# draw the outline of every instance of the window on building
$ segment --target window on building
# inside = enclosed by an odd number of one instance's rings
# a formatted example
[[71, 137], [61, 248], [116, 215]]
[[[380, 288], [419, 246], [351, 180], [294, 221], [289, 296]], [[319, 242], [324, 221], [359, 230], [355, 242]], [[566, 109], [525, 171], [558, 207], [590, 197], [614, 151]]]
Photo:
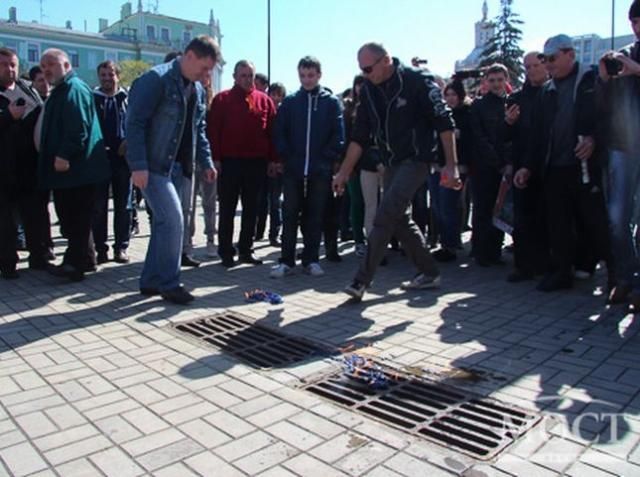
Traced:
[[191, 31], [184, 31], [183, 34], [183, 43], [187, 44], [191, 41], [192, 37]]
[[170, 30], [167, 28], [163, 28], [165, 27], [161, 28], [161, 41], [164, 43], [170, 43]]
[[150, 41], [154, 41], [156, 38], [156, 29], [154, 25], [147, 25], [146, 28], [146, 35], [148, 40]]
[[76, 51], [68, 51], [68, 54], [71, 61], [71, 66], [74, 68], [78, 68], [80, 65], [79, 57], [79, 53]]
[[40, 61], [40, 48], [39, 44], [32, 43], [28, 43], [27, 50], [27, 58], [28, 62], [32, 63], [36, 63]]
[[584, 43], [584, 52], [586, 53], [590, 53], [592, 48], [592, 41], [590, 40], [585, 40]]
[[107, 50], [105, 53], [105, 60], [110, 60], [116, 62], [117, 62], [117, 52], [113, 50]]
[[87, 55], [87, 67], [92, 70], [96, 68], [99, 62], [98, 60], [98, 56], [97, 52], [93, 51], [89, 51]]

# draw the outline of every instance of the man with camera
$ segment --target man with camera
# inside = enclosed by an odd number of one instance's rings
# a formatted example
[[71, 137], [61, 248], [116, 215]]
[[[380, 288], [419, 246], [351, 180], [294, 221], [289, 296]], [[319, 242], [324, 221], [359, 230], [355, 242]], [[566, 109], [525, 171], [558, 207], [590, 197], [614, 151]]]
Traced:
[[[635, 197], [640, 186], [640, 40], [619, 52], [608, 52], [599, 61], [599, 96], [602, 116], [605, 120], [605, 130], [603, 131], [608, 155], [608, 193], [607, 202], [613, 254], [615, 259], [617, 285], [608, 297], [611, 304], [625, 303], [631, 294], [631, 303], [635, 311], [640, 311], [640, 282], [638, 260], [638, 252], [632, 232], [631, 225], [638, 222], [634, 212]], [[640, 0], [634, 0], [629, 11], [629, 19], [636, 38], [640, 39]]]
[[[578, 62], [571, 37], [561, 34], [549, 38], [545, 43], [543, 53], [547, 70], [551, 78], [543, 87], [536, 100], [532, 131], [532, 143], [521, 167], [514, 176], [514, 184], [520, 188], [527, 187], [532, 176], [541, 179], [550, 252], [550, 264], [548, 272], [538, 286], [538, 290], [548, 292], [573, 287], [573, 267], [576, 261], [576, 251], [579, 240], [586, 241], [596, 257], [608, 260], [610, 254], [602, 188], [594, 154], [597, 117], [595, 103], [595, 83], [597, 74], [594, 69]], [[578, 235], [578, 228], [583, 228], [586, 233]]]
[[17, 209], [24, 225], [27, 247], [30, 253], [28, 266], [33, 269], [45, 268], [50, 257], [49, 238], [48, 193], [36, 189], [37, 154], [33, 141], [33, 132], [42, 104], [39, 96], [29, 85], [18, 77], [19, 61], [15, 52], [5, 48], [0, 48], [0, 248], [0, 277], [7, 279], [18, 278], [16, 267], [18, 259], [16, 248], [17, 226], [13, 212]]

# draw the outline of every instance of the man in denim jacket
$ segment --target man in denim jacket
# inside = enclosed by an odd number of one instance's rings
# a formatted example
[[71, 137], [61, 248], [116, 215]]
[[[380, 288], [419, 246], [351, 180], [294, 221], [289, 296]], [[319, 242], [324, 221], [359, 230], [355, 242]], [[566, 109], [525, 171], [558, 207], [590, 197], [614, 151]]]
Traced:
[[180, 264], [184, 225], [179, 192], [171, 179], [172, 172], [177, 167], [189, 170], [193, 168], [194, 158], [199, 162], [209, 183], [216, 179], [216, 171], [212, 163], [209, 143], [205, 134], [205, 118], [206, 110], [205, 91], [200, 83], [210, 74], [220, 56], [219, 48], [215, 40], [206, 36], [200, 36], [191, 41], [182, 56], [170, 62], [156, 66], [135, 81], [130, 92], [127, 122], [127, 160], [132, 173], [133, 184], [142, 190], [143, 194], [153, 213], [150, 239], [144, 266], [140, 280], [140, 291], [144, 296], [160, 295], [166, 300], [179, 304], [186, 304], [195, 298], [180, 284]]

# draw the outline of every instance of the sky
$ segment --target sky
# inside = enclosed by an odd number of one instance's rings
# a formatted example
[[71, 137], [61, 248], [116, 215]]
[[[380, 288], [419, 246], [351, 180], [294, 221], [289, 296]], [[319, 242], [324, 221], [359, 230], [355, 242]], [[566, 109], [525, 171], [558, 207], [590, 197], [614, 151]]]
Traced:
[[[464, 58], [472, 50], [474, 42], [474, 23], [481, 18], [482, 0], [271, 0], [271, 80], [283, 82], [289, 91], [299, 87], [296, 67], [299, 59], [308, 54], [316, 56], [322, 63], [323, 75], [321, 83], [338, 93], [350, 86], [354, 75], [358, 72], [356, 57], [357, 49], [367, 41], [381, 41], [392, 54], [407, 63], [414, 56], [429, 59], [428, 68], [445, 77], [453, 72], [455, 60]], [[223, 56], [227, 63], [222, 78], [223, 90], [233, 85], [232, 71], [234, 62], [246, 58], [254, 62], [258, 72], [267, 72], [267, 0], [157, 0], [159, 13], [195, 21], [208, 22], [210, 8], [219, 20], [223, 37], [221, 43]], [[595, 33], [608, 38], [611, 32], [612, 0], [514, 0], [513, 9], [524, 20], [522, 48], [526, 51], [541, 48], [546, 38], [559, 33], [574, 35]], [[71, 20], [74, 28], [83, 29], [86, 19], [88, 31], [97, 32], [98, 18], [108, 18], [110, 24], [118, 19], [122, 0], [0, 0], [0, 18], [7, 18], [10, 5], [17, 7], [19, 21], [40, 21], [41, 4], [44, 24], [64, 26], [66, 20]], [[631, 34], [627, 13], [630, 1], [613, 0], [615, 4], [615, 35]], [[488, 0], [490, 19], [498, 14], [500, 0]], [[142, 0], [145, 9], [157, 1]], [[132, 0], [134, 10], [138, 0]]]

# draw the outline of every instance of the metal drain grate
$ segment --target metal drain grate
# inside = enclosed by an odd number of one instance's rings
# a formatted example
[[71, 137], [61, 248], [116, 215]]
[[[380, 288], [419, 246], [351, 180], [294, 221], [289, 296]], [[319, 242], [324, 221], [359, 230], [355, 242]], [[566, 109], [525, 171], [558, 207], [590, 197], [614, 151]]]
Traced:
[[415, 435], [423, 437], [438, 444], [450, 447], [481, 460], [490, 460], [541, 420], [541, 416], [520, 408], [495, 400], [474, 395], [436, 382], [408, 376], [386, 367], [380, 367], [385, 378], [385, 387], [375, 389], [357, 368], [354, 372], [343, 371], [302, 386], [307, 390], [322, 397]]
[[258, 324], [236, 313], [225, 312], [206, 317], [170, 325], [173, 330], [214, 346], [259, 369], [267, 369], [299, 362], [313, 356], [327, 356], [330, 351], [302, 338], [290, 336], [278, 331]]

